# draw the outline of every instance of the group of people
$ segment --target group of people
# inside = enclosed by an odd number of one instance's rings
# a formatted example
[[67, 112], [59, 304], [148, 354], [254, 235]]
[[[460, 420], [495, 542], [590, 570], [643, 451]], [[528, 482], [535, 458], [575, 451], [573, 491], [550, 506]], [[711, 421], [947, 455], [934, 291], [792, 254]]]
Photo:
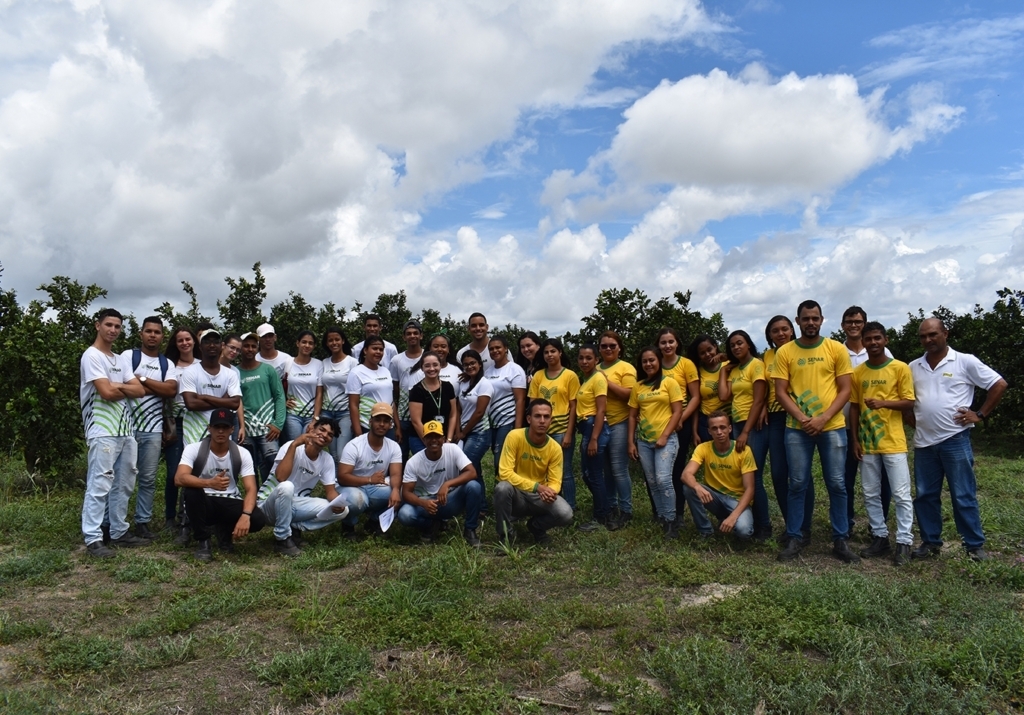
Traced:
[[[677, 538], [687, 504], [701, 537], [719, 532], [781, 543], [780, 561], [795, 559], [810, 542], [814, 492], [810, 465], [817, 449], [829, 501], [834, 556], [849, 563], [860, 559], [850, 546], [858, 465], [872, 540], [860, 556], [892, 556], [897, 565], [936, 554], [942, 545], [941, 488], [948, 481], [956, 526], [972, 559], [987, 559], [976, 498], [969, 428], [995, 410], [1007, 384], [975, 357], [951, 349], [942, 322], [932, 317], [919, 326], [924, 355], [908, 365], [889, 355], [885, 328], [855, 305], [842, 315], [845, 344], [820, 336], [823, 314], [816, 301], [802, 302], [795, 322], [780, 314], [767, 322], [763, 355], [745, 330], [732, 331], [722, 347], [708, 334], [695, 337], [685, 351], [678, 331], [667, 327], [629, 363], [620, 336], [610, 329], [577, 350], [575, 370], [560, 340], [525, 332], [513, 351], [503, 336], [490, 336], [486, 316], [474, 312], [467, 322], [472, 341], [456, 352], [445, 334], [426, 338], [415, 319], [403, 325], [404, 352], [382, 338], [380, 317], [366, 316], [363, 339], [353, 346], [342, 328], [331, 327], [319, 338], [327, 358], [313, 358], [317, 337], [307, 330], [297, 337], [294, 356], [277, 349], [275, 329], [266, 323], [243, 335], [224, 335], [211, 325], [172, 328], [163, 353], [164, 327], [158, 316], [144, 319], [139, 347], [117, 355], [111, 351], [123, 323], [114, 309], [99, 313], [96, 340], [81, 359], [81, 399], [90, 462], [81, 522], [88, 553], [100, 557], [151, 542], [156, 476], [161, 448], [166, 460], [165, 525], [183, 546], [195, 539], [197, 559], [212, 559], [211, 539], [230, 552], [234, 540], [272, 523], [278, 553], [298, 556], [306, 533], [338, 522], [346, 534], [387, 530], [393, 518], [432, 542], [450, 519], [461, 515], [466, 543], [479, 547], [480, 515], [492, 509], [499, 543], [514, 544], [519, 517], [538, 544], [550, 541], [549, 529], [574, 523], [583, 532], [624, 527], [633, 515], [629, 459], [640, 461], [654, 516], [668, 539]], [[577, 518], [574, 454], [578, 443], [579, 474], [593, 499], [590, 518]], [[774, 536], [763, 475], [767, 461], [785, 532]], [[916, 498], [912, 499], [904, 422], [914, 426]], [[495, 485], [489, 501], [481, 464], [489, 451], [494, 457]], [[890, 500], [896, 503], [896, 548], [890, 543], [887, 519]], [[129, 528], [127, 506], [137, 484], [134, 533]], [[980, 409], [970, 409], [975, 386], [988, 391]], [[922, 543], [912, 552], [915, 509]], [[311, 496], [319, 482], [325, 496]]]

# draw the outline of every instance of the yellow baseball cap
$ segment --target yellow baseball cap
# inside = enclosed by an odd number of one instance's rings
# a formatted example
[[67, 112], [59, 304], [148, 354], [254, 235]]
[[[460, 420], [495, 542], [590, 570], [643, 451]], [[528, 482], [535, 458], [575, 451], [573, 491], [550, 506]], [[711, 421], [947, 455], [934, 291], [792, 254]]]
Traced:
[[424, 436], [432, 434], [438, 435], [442, 437], [444, 436], [444, 431], [440, 422], [435, 420], [426, 423], [423, 430]]

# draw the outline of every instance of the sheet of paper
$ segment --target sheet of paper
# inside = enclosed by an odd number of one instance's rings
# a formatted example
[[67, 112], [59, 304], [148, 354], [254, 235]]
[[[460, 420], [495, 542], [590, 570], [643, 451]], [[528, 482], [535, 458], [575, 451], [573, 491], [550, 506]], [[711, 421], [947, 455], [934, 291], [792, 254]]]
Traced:
[[326, 507], [319, 512], [315, 517], [319, 520], [325, 520], [329, 518], [338, 518], [332, 511], [332, 507], [339, 506], [348, 507], [347, 503], [344, 501], [343, 496], [339, 494], [336, 498], [329, 503]]
[[395, 516], [395, 507], [391, 507], [380, 514], [379, 521], [382, 532], [387, 532], [394, 520]]

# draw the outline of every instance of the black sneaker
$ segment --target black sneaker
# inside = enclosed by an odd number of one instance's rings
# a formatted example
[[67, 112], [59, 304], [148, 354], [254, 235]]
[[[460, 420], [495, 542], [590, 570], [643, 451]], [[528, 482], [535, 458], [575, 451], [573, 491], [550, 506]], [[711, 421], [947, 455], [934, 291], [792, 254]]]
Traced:
[[941, 546], [934, 544], [923, 543], [912, 551], [910, 555], [912, 559], [926, 559], [938, 556], [941, 552]]
[[620, 516], [617, 518], [620, 528], [626, 526], [631, 522], [633, 517], [632, 512], [621, 512]]
[[344, 538], [350, 541], [356, 541], [360, 538], [356, 531], [355, 525], [351, 524], [343, 523], [342, 526], [342, 534]]
[[597, 520], [600, 524], [604, 526], [606, 530], [611, 531], [615, 531], [622, 527], [621, 526], [612, 514]]
[[584, 533], [591, 533], [595, 532], [600, 529], [600, 524], [596, 520], [592, 520], [587, 522], [581, 523], [576, 526], [577, 530]]
[[860, 557], [869, 558], [888, 555], [891, 551], [891, 545], [888, 537], [875, 536], [869, 546], [860, 551]]
[[988, 560], [991, 558], [981, 546], [973, 549], [967, 549], [967, 554], [972, 561], [981, 562]]
[[111, 539], [110, 532], [110, 528], [109, 524], [101, 525], [102, 537], [102, 544], [109, 545]]
[[801, 553], [803, 549], [802, 540], [791, 538], [784, 549], [777, 555], [777, 560], [781, 562], [787, 562], [796, 559]]
[[542, 546], [547, 546], [551, 544], [552, 540], [546, 530], [542, 530], [536, 529], [534, 525], [535, 523], [532, 517], [527, 523], [527, 528], [533, 536], [536, 544]]
[[177, 533], [179, 526], [173, 517], [165, 520], [164, 531], [168, 533]]
[[128, 531], [120, 537], [116, 539], [111, 538], [110, 545], [111, 547], [120, 548], [135, 548], [150, 545], [150, 541], [137, 536]]
[[679, 535], [677, 522], [666, 520], [663, 523], [663, 538], [666, 540], [671, 540], [678, 539]]
[[137, 523], [135, 527], [135, 535], [141, 538], [151, 541], [155, 540], [157, 538], [157, 534], [150, 529], [148, 523]]
[[764, 527], [756, 528], [752, 537], [755, 542], [765, 542], [773, 537], [772, 527], [770, 526]]
[[111, 558], [116, 556], [116, 552], [104, 544], [102, 540], [89, 543], [86, 547], [87, 553], [94, 558]]
[[233, 544], [232, 528], [227, 526], [221, 526], [216, 531], [217, 546], [220, 551], [231, 554], [236, 553]]
[[481, 548], [481, 541], [479, 538], [475, 529], [464, 528], [463, 535], [467, 543], [470, 547], [477, 548]]
[[305, 547], [306, 543], [302, 537], [302, 533], [300, 529], [293, 527], [291, 531], [291, 538], [293, 542], [297, 547], [301, 549]]
[[833, 547], [832, 554], [838, 559], [846, 563], [859, 563], [861, 558], [850, 549], [848, 541], [844, 539], [836, 539]]
[[177, 538], [175, 538], [174, 543], [179, 546], [187, 546], [191, 539], [191, 528], [187, 526], [184, 526], [180, 528]]
[[893, 560], [894, 565], [898, 567], [909, 564], [911, 557], [911, 550], [910, 545], [904, 544], [897, 544]]
[[212, 561], [212, 553], [210, 541], [207, 539], [205, 540], [201, 540], [197, 542], [197, 548], [194, 555], [197, 560], [204, 563]]
[[276, 540], [275, 549], [276, 553], [288, 557], [296, 557], [301, 555], [301, 551], [299, 549], [294, 543], [291, 537], [281, 540]]

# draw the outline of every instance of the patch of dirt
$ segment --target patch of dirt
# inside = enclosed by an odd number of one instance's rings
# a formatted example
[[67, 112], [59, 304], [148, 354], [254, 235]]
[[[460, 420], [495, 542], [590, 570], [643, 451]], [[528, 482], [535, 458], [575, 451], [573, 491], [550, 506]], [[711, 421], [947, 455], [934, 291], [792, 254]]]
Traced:
[[680, 608], [695, 607], [703, 605], [730, 597], [746, 589], [746, 585], [728, 585], [716, 583], [709, 583], [699, 587], [696, 592], [685, 594], [680, 601]]

